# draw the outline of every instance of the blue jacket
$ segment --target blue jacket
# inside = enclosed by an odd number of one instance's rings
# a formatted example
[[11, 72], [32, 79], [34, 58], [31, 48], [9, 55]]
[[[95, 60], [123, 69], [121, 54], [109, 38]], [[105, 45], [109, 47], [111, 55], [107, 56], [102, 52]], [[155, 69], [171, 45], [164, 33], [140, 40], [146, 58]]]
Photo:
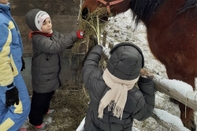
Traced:
[[12, 83], [14, 79], [14, 77], [18, 75], [22, 66], [21, 58], [22, 54], [23, 47], [21, 37], [17, 26], [15, 22], [10, 13], [10, 5], [0, 4], [0, 30], [1, 28], [0, 35], [0, 86], [6, 86]]

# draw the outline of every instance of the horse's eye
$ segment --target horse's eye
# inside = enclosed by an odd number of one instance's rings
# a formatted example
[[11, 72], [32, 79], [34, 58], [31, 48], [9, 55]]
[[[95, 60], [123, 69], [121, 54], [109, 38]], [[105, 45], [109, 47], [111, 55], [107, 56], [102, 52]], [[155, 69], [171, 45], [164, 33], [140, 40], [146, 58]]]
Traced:
[[88, 17], [88, 8], [86, 6], [82, 11], [82, 18], [86, 20]]

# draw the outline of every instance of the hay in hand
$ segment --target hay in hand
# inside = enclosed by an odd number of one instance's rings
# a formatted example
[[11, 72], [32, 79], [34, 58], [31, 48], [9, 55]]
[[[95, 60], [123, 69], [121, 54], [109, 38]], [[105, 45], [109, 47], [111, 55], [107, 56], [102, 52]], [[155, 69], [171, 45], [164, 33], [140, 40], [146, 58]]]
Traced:
[[[88, 16], [87, 20], [82, 19], [82, 17], [79, 18], [79, 24], [78, 29], [79, 29], [84, 31], [84, 39], [81, 39], [75, 42], [74, 45], [71, 50], [71, 54], [82, 53], [87, 53], [90, 48], [96, 44], [93, 41], [94, 37], [95, 37], [99, 36], [97, 34], [101, 32], [100, 28], [101, 30], [105, 25], [106, 23], [107, 22], [100, 19], [99, 18], [100, 22], [98, 23], [96, 18], [98, 17], [96, 16], [109, 16], [105, 7], [100, 7], [102, 8], [97, 8], [95, 11], [88, 15]], [[97, 30], [97, 24], [99, 24], [99, 30]]]

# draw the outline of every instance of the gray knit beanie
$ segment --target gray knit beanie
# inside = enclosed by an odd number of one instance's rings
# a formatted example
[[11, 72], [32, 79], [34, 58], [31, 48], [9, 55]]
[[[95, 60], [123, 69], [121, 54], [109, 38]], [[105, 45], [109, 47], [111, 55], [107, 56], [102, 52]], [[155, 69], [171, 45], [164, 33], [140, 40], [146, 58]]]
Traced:
[[25, 18], [26, 23], [31, 30], [34, 31], [42, 31], [41, 28], [41, 27], [43, 23], [46, 18], [50, 18], [49, 14], [46, 12], [39, 9], [34, 9], [30, 10], [30, 11], [26, 13]]
[[140, 75], [140, 71], [142, 67], [143, 69], [144, 63], [144, 58], [141, 49], [135, 45], [131, 43], [124, 42], [124, 43], [117, 44], [110, 52], [111, 54], [111, 56], [107, 63], [107, 67], [110, 73], [116, 77], [123, 80], [132, 80], [136, 78]]

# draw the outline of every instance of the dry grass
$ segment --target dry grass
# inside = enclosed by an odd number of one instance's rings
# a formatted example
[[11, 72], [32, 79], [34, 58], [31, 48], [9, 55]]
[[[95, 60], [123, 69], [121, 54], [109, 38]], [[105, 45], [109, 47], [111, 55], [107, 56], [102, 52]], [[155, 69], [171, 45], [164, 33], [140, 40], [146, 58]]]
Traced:
[[53, 118], [55, 122], [54, 124], [63, 125], [69, 122], [66, 127], [63, 127], [64, 131], [72, 131], [76, 130], [76, 129], [83, 118], [87, 112], [88, 104], [87, 104], [89, 100], [85, 90], [83, 90], [85, 89], [81, 87], [77, 90], [65, 89], [63, 88], [59, 89], [56, 94], [53, 100], [52, 101], [51, 107], [55, 109], [58, 109], [54, 117]]

